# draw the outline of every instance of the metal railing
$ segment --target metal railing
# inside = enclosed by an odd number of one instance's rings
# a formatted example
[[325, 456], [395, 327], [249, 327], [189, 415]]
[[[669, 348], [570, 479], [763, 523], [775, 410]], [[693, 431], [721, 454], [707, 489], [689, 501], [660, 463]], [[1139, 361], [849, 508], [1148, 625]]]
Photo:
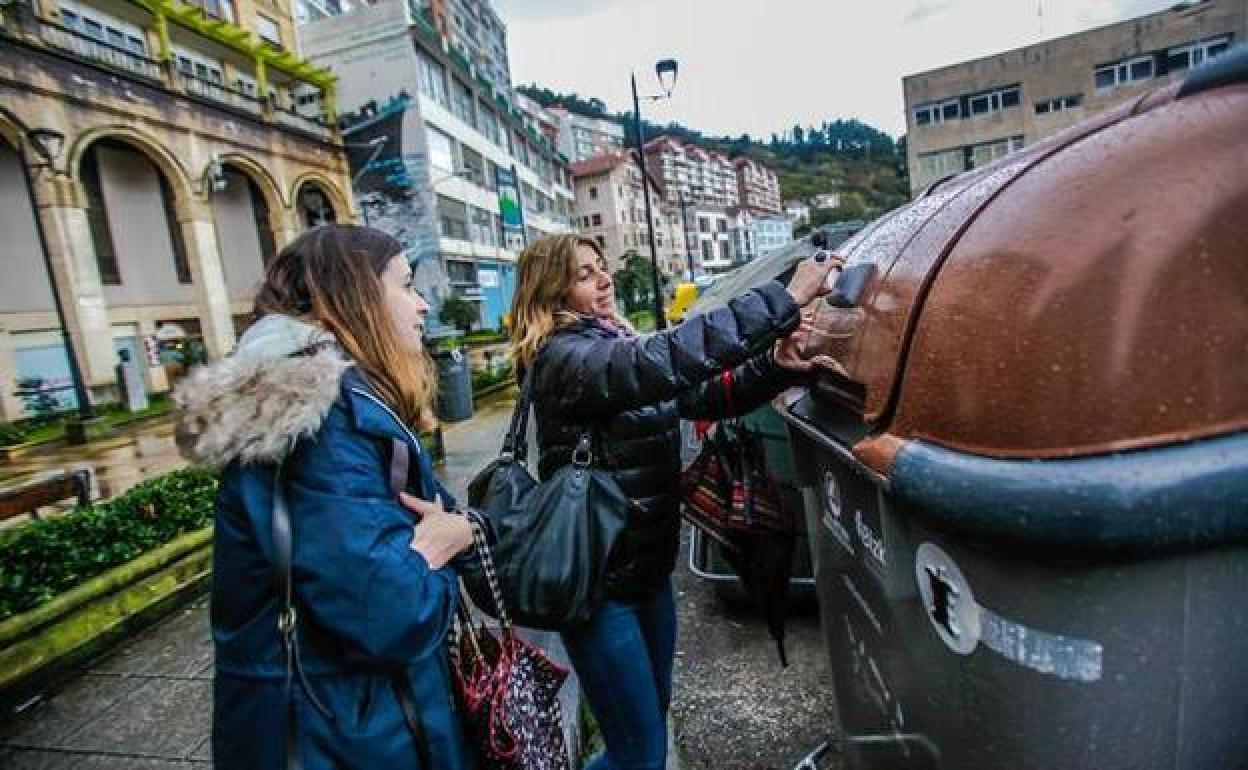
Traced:
[[263, 114], [263, 100], [257, 97], [213, 81], [202, 78], [190, 72], [178, 71], [177, 77], [184, 91], [189, 94], [210, 100], [242, 110], [258, 116]]
[[45, 20], [39, 19], [40, 37], [49, 45], [72, 53], [83, 58], [154, 81], [163, 81], [163, 68], [161, 62], [130, 50]]
[[274, 113], [276, 120], [279, 124], [309, 133], [321, 138], [327, 139], [332, 136], [332, 130], [329, 124], [321, 119], [304, 115], [294, 110], [275, 106]]

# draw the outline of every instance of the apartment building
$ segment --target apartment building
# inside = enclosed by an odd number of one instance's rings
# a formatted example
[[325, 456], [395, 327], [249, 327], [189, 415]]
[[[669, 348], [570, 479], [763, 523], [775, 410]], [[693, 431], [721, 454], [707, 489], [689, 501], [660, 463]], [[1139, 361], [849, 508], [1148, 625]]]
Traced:
[[514, 291], [516, 258], [525, 244], [542, 235], [572, 230], [572, 189], [568, 165], [545, 136], [538, 132], [518, 109], [508, 90], [500, 89], [444, 36], [423, 13], [404, 0], [381, 0], [332, 17], [311, 21], [300, 28], [306, 56], [340, 77], [339, 100], [343, 113], [343, 134], [349, 149], [362, 218], [370, 225], [387, 230], [404, 242], [413, 265], [416, 283], [434, 308], [429, 324], [436, 332], [438, 311], [445, 298], [453, 295], [478, 303], [482, 328], [499, 328]]
[[335, 123], [334, 76], [297, 57], [291, 12], [275, 0], [202, 0], [188, 4], [166, 0], [47, 0], [0, 5], [0, 259], [5, 279], [0, 285], [0, 419], [15, 419], [26, 412], [16, 384], [53, 396], [66, 408], [76, 405], [52, 293], [58, 292], [84, 380], [96, 400], [115, 396], [115, 365], [121, 350], [138, 363], [148, 389], [160, 392], [196, 358], [225, 356], [252, 315], [252, 300], [267, 259], [305, 228], [321, 222], [353, 220], [347, 161]]
[[625, 134], [623, 126], [612, 119], [588, 117], [560, 107], [552, 107], [547, 111], [557, 119], [557, 149], [575, 163], [597, 156], [620, 151], [624, 147]]
[[648, 142], [645, 147], [648, 168], [655, 176], [669, 205], [679, 205], [682, 198], [691, 203], [724, 209], [741, 205], [741, 199], [734, 162], [722, 154], [670, 136], [662, 136]]
[[733, 223], [734, 217], [729, 208], [715, 205], [687, 203], [685, 207], [685, 221], [689, 223], [686, 229], [687, 249], [697, 257], [697, 275], [714, 275], [724, 273], [743, 264], [737, 257], [734, 247]]
[[793, 224], [782, 214], [761, 211], [744, 207], [728, 210], [729, 228], [731, 234], [732, 252], [736, 264], [744, 264], [757, 258], [765, 256], [791, 243], [793, 239]]
[[411, 5], [447, 40], [450, 47], [470, 62], [478, 73], [494, 88], [511, 98], [512, 90], [506, 27], [488, 0], [412, 0]]
[[979, 167], [1079, 122], [1100, 111], [1133, 100], [1146, 91], [1182, 78], [1189, 70], [1217, 57], [1248, 34], [1248, 5], [1242, 0], [1206, 0], [1174, 6], [1164, 11], [998, 54], [905, 77], [903, 83], [907, 125], [907, 152], [912, 191], [916, 193], [948, 175]]
[[[572, 164], [576, 196], [575, 215], [580, 233], [596, 240], [606, 255], [612, 271], [620, 269], [624, 255], [633, 252], [649, 256], [650, 252], [641, 177], [634, 152], [613, 152]], [[649, 181], [658, 262], [662, 270], [670, 276], [681, 278], [691, 275], [690, 255], [685, 248], [684, 229], [678, 209], [664, 204], [657, 185], [652, 177]]]
[[792, 225], [810, 224], [812, 210], [809, 204], [799, 201], [789, 201], [784, 204], [785, 208], [785, 216]]
[[778, 178], [773, 170], [752, 158], [739, 157], [734, 162], [737, 180], [739, 198], [741, 205], [755, 211], [777, 214], [783, 212]]
[[561, 150], [559, 142], [560, 117], [531, 98], [517, 91], [515, 95], [515, 103], [517, 108], [527, 121], [563, 155], [571, 161], [577, 160]]

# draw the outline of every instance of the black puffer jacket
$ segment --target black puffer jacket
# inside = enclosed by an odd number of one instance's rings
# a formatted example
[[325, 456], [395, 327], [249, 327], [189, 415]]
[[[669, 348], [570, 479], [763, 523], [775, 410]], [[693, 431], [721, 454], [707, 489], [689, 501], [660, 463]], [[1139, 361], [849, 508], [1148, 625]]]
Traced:
[[[570, 461], [572, 450], [585, 425], [595, 433], [595, 464], [611, 469], [632, 504], [625, 531], [612, 554], [606, 589], [612, 598], [627, 600], [648, 597], [673, 571], [679, 544], [679, 419], [716, 419], [744, 413], [760, 406], [797, 380], [772, 361], [772, 343], [798, 326], [800, 310], [784, 286], [774, 281], [730, 301], [726, 307], [687, 320], [665, 332], [628, 338], [593, 320], [583, 320], [553, 334], [536, 359], [533, 394], [542, 479]], [[731, 404], [725, 396], [721, 374], [733, 370]]]

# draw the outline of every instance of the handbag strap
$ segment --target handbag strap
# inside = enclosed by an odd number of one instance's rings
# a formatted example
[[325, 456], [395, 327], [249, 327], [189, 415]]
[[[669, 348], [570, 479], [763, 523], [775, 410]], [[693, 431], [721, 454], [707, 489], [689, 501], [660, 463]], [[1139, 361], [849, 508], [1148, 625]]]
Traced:
[[514, 408], [509, 427], [499, 455], [508, 460], [518, 457], [522, 462], [527, 456], [527, 426], [532, 404], [532, 391], [535, 366], [530, 366], [526, 371], [521, 381], [519, 398]]
[[[413, 739], [422, 767], [427, 768], [433, 767], [428, 736], [423, 724], [410, 683], [403, 668], [399, 667], [390, 672], [390, 682], [407, 728]], [[391, 453], [388, 474], [390, 488], [395, 500], [400, 502], [400, 494], [405, 492], [410, 469], [410, 448], [406, 442], [396, 438], [391, 438]]]
[[513, 627], [504, 602], [500, 583], [491, 551], [484, 533], [484, 526], [479, 512], [470, 510], [466, 513], [472, 525], [474, 546], [487, 582], [504, 638], [511, 635]]
[[286, 770], [300, 770], [302, 766], [296, 731], [293, 687], [297, 681], [314, 707], [330, 722], [335, 721], [334, 715], [320, 701], [306, 679], [299, 654], [298, 631], [298, 615], [293, 594], [293, 530], [286, 491], [285, 472], [286, 460], [284, 459], [275, 466], [271, 528], [275, 558], [275, 574], [279, 598], [282, 603], [277, 622], [285, 659], [285, 677], [284, 684], [287, 714], [284, 742]]

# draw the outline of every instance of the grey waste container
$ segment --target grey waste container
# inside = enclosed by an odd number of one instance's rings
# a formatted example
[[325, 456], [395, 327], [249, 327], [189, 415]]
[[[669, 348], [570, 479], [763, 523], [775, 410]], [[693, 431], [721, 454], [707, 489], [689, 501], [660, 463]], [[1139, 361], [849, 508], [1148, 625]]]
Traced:
[[462, 421], [471, 418], [473, 414], [472, 381], [468, 358], [460, 347], [444, 350], [440, 350], [433, 353], [437, 371], [438, 383], [437, 413], [439, 418], [448, 422]]
[[841, 247], [848, 258], [843, 279], [872, 274], [856, 309], [822, 302], [814, 319], [813, 352], [835, 352], [845, 371], [820, 375], [801, 399], [785, 407], [810, 530], [823, 626], [833, 672], [847, 769], [968, 770], [1227, 770], [1248, 768], [1248, 265], [1248, 53], [1247, 49], [1192, 72], [1185, 85], [1153, 93], [984, 167], [938, 184]]

